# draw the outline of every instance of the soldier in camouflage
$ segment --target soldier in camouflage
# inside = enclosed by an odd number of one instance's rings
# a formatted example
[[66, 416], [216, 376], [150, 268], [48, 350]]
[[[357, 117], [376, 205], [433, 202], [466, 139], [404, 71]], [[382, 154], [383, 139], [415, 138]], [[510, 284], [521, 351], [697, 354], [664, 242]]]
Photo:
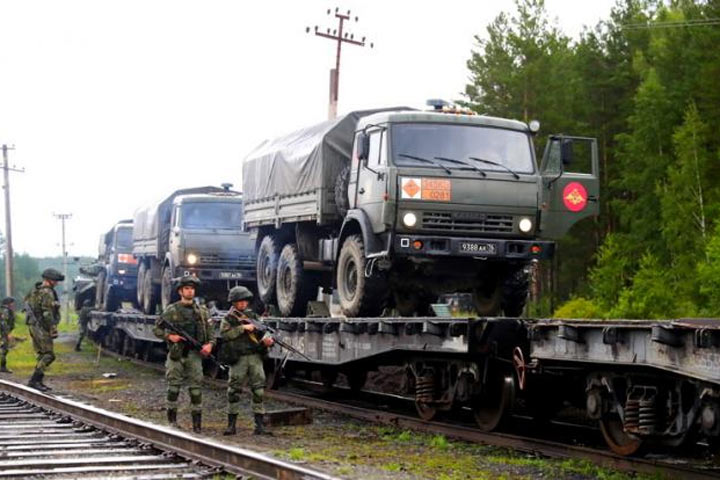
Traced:
[[[201, 412], [202, 396], [201, 385], [203, 376], [202, 357], [210, 355], [215, 342], [212, 337], [208, 322], [208, 311], [194, 301], [195, 293], [201, 282], [195, 276], [185, 275], [175, 284], [181, 300], [170, 305], [159, 317], [154, 329], [154, 335], [167, 341], [168, 351], [166, 363], [167, 395], [167, 421], [173, 426], [177, 427], [177, 418], [178, 398], [181, 389], [186, 380], [190, 397], [193, 431], [199, 433], [201, 429]], [[201, 351], [193, 350], [183, 337], [165, 327], [161, 319], [179, 328], [203, 344]]]
[[44, 372], [55, 359], [52, 339], [57, 338], [57, 325], [60, 320], [58, 297], [54, 289], [55, 285], [64, 280], [64, 275], [51, 267], [42, 272], [43, 281], [36, 283], [33, 289], [25, 298], [26, 305], [26, 320], [33, 343], [33, 347], [37, 356], [37, 362], [33, 374], [28, 383], [30, 387], [44, 392], [51, 389], [43, 383]]
[[78, 325], [79, 331], [77, 343], [75, 347], [75, 351], [81, 351], [81, 343], [87, 333], [87, 327], [90, 317], [90, 312], [92, 311], [91, 304], [90, 300], [85, 300], [81, 309], [78, 315]]
[[254, 434], [270, 434], [264, 427], [263, 416], [265, 412], [263, 401], [265, 378], [263, 359], [274, 340], [267, 332], [259, 338], [254, 325], [245, 319], [251, 318], [259, 322], [258, 316], [248, 308], [253, 295], [246, 287], [238, 286], [231, 289], [228, 296], [228, 300], [232, 305], [231, 309], [221, 322], [221, 336], [223, 343], [223, 353], [230, 366], [227, 395], [228, 401], [228, 425], [223, 435], [236, 435], [236, 422], [239, 410], [240, 394], [244, 383], [248, 379], [252, 397], [251, 403], [255, 422]]
[[9, 349], [9, 334], [14, 329], [15, 323], [15, 300], [11, 297], [7, 297], [2, 300], [2, 304], [0, 307], [0, 372], [5, 373], [13, 373], [7, 368], [6, 359]]

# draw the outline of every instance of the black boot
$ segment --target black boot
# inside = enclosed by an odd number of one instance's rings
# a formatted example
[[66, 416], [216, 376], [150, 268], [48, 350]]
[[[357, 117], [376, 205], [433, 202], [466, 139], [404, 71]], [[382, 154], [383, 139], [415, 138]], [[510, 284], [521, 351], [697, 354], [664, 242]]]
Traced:
[[258, 414], [254, 414], [255, 428], [253, 432], [254, 435], [272, 435], [272, 433], [266, 430], [264, 424], [264, 419], [263, 414]]
[[30, 379], [27, 385], [32, 388], [33, 388], [42, 392], [47, 391], [45, 385], [44, 387], [40, 381], [42, 375], [41, 371], [36, 369]]
[[193, 412], [191, 413], [192, 417], [192, 426], [193, 432], [198, 433], [202, 432], [201, 431], [201, 412]]
[[82, 351], [81, 350], [80, 342], [78, 342], [75, 347], [75, 351], [80, 352], [78, 351]]
[[51, 387], [47, 386], [43, 381], [44, 377], [44, 372], [40, 371], [39, 373], [38, 382], [39, 384], [42, 388], [44, 392], [52, 390]]
[[1, 362], [0, 360], [0, 373], [11, 373], [13, 372], [8, 369], [7, 369], [6, 363], [6, 359], [4, 357]]
[[228, 425], [226, 429], [223, 433], [223, 435], [227, 436], [236, 434], [236, 426], [237, 414], [228, 414]]
[[167, 411], [167, 419], [170, 426], [177, 428], [177, 410], [168, 408], [166, 411]]

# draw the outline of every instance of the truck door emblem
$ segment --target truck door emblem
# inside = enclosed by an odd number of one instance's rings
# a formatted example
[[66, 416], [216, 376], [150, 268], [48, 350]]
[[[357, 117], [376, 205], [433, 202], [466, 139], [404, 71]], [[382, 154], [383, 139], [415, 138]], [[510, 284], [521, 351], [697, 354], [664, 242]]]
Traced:
[[401, 189], [402, 191], [401, 198], [406, 199], [421, 199], [421, 180], [418, 178], [401, 177]]
[[578, 182], [571, 182], [564, 187], [563, 194], [563, 201], [566, 208], [573, 212], [578, 212], [584, 209], [587, 204], [587, 192], [584, 186]]

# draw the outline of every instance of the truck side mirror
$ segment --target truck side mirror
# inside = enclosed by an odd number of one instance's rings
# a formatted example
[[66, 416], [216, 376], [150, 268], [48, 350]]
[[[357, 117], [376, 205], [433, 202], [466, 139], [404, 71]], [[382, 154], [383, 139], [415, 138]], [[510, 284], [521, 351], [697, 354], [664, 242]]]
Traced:
[[369, 155], [369, 136], [364, 132], [360, 132], [357, 138], [357, 155], [359, 160], [365, 163], [368, 159]]
[[561, 160], [563, 165], [566, 166], [572, 163], [574, 154], [573, 153], [573, 143], [571, 139], [563, 139], [561, 143]]

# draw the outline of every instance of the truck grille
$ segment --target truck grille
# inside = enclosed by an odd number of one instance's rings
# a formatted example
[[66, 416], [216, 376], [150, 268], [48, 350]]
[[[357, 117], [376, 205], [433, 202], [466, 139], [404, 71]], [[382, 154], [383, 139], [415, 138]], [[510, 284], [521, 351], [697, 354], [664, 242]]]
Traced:
[[219, 266], [237, 267], [246, 268], [255, 268], [255, 257], [243, 255], [210, 254], [212, 255], [200, 255], [198, 263], [201, 266], [208, 266], [206, 267]]
[[422, 228], [426, 230], [441, 231], [471, 232], [476, 233], [513, 233], [513, 217], [504, 215], [476, 215], [471, 213], [466, 216], [462, 216], [462, 212], [457, 213], [427, 212], [423, 212]]

